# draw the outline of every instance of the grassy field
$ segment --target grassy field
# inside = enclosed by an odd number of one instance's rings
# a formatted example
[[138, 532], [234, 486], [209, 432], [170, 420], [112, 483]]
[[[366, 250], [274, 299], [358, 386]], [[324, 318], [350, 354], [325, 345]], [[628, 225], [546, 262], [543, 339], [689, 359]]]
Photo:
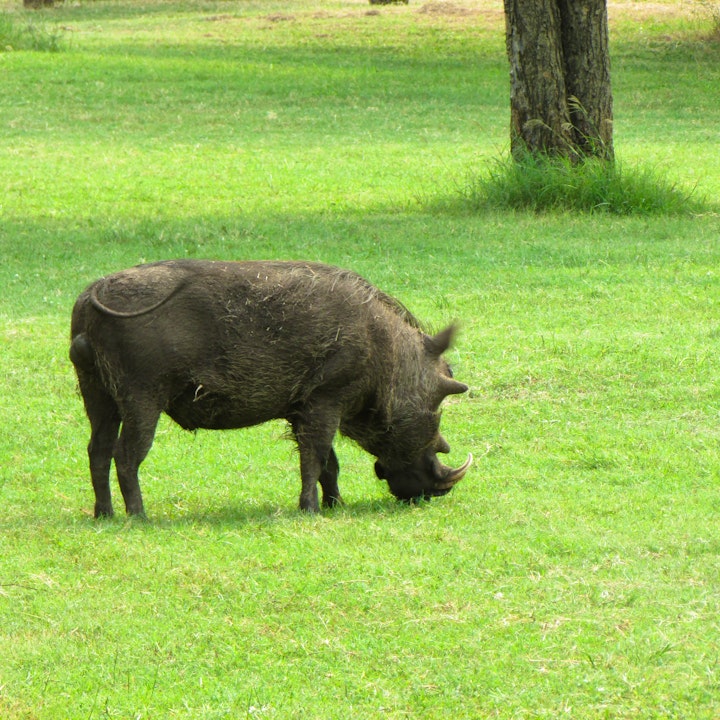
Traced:
[[[495, 0], [434, 1], [377, 9], [359, 0], [188, 1], [83, 0], [32, 14], [6, 3], [0, 25], [0, 359], [4, 377], [0, 397], [0, 716], [3, 720], [131, 718], [720, 718], [720, 290], [720, 220], [714, 208], [720, 189], [720, 49], [705, 2], [610, 3], [617, 155], [624, 167], [651, 167], [707, 201], [707, 212], [682, 215], [536, 214], [468, 210], [461, 200], [469, 184], [508, 148], [508, 74], [504, 52], [502, 4]], [[457, 319], [463, 328], [449, 360], [471, 391], [448, 402], [442, 424], [456, 465], [472, 450], [477, 461], [466, 479], [447, 497], [415, 507], [399, 506], [372, 473], [372, 459], [345, 440], [337, 443], [345, 507], [311, 518], [298, 513], [299, 461], [281, 423], [238, 432], [189, 434], [162, 420], [153, 450], [141, 470], [149, 522], [94, 521], [85, 449], [89, 432], [67, 355], [70, 310], [77, 294], [94, 278], [137, 262], [177, 257], [308, 259], [348, 266], [401, 299], [433, 329]]]

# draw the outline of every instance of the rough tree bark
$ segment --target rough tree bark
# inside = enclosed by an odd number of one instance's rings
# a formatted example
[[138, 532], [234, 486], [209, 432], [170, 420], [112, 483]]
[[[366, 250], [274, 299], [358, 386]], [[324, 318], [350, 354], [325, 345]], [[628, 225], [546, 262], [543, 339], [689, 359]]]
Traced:
[[606, 0], [504, 0], [506, 20], [506, 40], [511, 79], [511, 151], [515, 157], [527, 152], [569, 157], [573, 161], [592, 156], [612, 161], [613, 157], [612, 108]]

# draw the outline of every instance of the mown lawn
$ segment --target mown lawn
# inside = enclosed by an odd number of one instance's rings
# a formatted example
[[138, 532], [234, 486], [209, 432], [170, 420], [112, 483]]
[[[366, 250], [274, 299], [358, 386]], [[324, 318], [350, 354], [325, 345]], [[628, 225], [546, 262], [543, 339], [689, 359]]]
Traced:
[[[610, 3], [617, 154], [624, 167], [651, 167], [706, 200], [707, 211], [687, 215], [531, 214], [509, 211], [470, 211], [461, 199], [473, 177], [508, 149], [508, 83], [501, 2], [477, 0], [376, 8], [360, 1], [178, 2], [83, 1], [31, 14], [7, 2], [3, 16], [23, 38], [28, 24], [58, 42], [23, 50], [24, 39], [0, 42], [0, 358], [5, 377], [0, 395], [0, 715], [3, 719], [194, 718], [716, 718], [720, 713], [720, 394], [717, 388], [720, 341], [720, 222], [715, 199], [720, 191], [720, 50], [702, 3]], [[471, 392], [448, 401], [442, 423], [456, 465], [472, 450], [477, 461], [466, 479], [447, 497], [414, 507], [399, 506], [372, 472], [372, 459], [344, 439], [337, 443], [345, 507], [310, 518], [298, 512], [298, 456], [280, 423], [231, 433], [185, 433], [165, 419], [141, 474], [149, 521], [94, 521], [85, 450], [89, 431], [67, 356], [70, 311], [76, 295], [95, 277], [136, 263], [171, 257], [312, 259], [350, 267], [399, 298], [434, 329], [457, 319], [462, 329], [449, 360]]]

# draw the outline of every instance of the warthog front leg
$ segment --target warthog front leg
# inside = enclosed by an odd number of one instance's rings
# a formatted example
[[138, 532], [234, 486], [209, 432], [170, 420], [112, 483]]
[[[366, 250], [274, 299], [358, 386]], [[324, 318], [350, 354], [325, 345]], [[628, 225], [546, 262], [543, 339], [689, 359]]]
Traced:
[[332, 507], [343, 503], [338, 486], [339, 464], [334, 449], [331, 448], [329, 454], [321, 471], [319, 481], [323, 492], [322, 503], [323, 507]]
[[321, 408], [316, 405], [312, 408], [306, 408], [302, 416], [292, 419], [292, 426], [299, 449], [302, 486], [300, 497], [300, 509], [309, 512], [319, 512], [319, 504], [317, 484], [319, 482], [323, 490], [323, 506], [330, 507], [341, 501], [337, 482], [339, 467], [332, 445], [333, 439], [339, 424], [339, 414], [326, 406]]

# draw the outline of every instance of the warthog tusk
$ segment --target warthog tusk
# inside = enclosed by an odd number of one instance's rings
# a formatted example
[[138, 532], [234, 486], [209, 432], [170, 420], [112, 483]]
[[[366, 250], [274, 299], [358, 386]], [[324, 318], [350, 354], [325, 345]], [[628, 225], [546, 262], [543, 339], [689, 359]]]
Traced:
[[470, 452], [467, 459], [463, 465], [455, 469], [448, 468], [447, 474], [442, 478], [436, 482], [435, 487], [438, 490], [449, 490], [464, 477], [467, 471], [472, 464], [473, 460], [473, 456]]

